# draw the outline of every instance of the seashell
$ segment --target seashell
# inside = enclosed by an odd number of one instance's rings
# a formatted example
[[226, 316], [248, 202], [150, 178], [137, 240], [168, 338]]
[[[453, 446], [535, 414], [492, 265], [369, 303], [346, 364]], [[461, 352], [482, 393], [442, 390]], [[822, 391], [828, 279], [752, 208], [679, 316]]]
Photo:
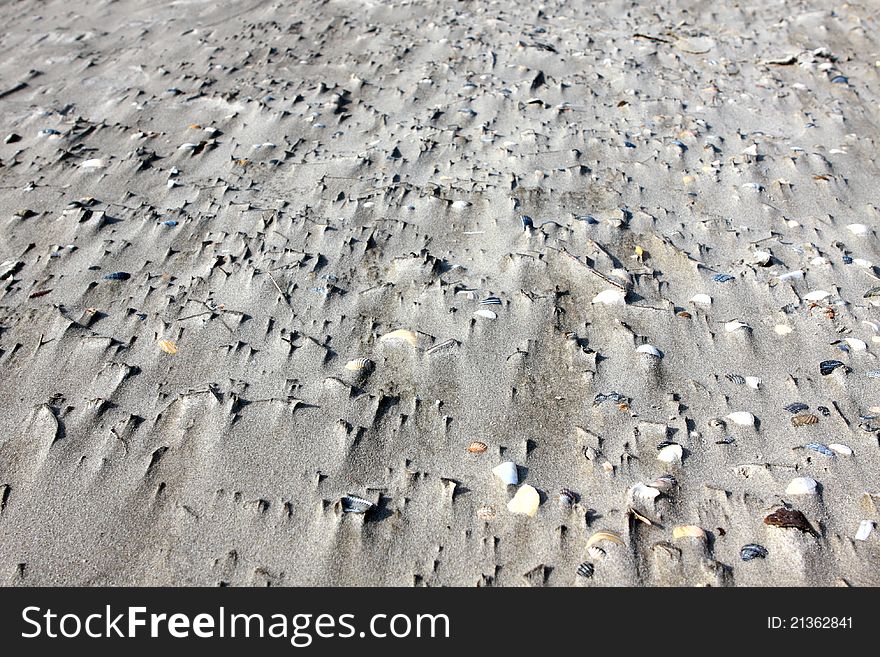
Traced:
[[476, 514], [477, 518], [481, 520], [488, 521], [494, 520], [496, 516], [496, 512], [493, 506], [481, 506], [476, 510]]
[[779, 335], [786, 335], [791, 334], [792, 330], [788, 325], [778, 324], [774, 326], [774, 331]]
[[752, 376], [745, 377], [746, 384], [751, 388], [755, 390], [759, 390], [762, 383], [762, 380], [758, 377]]
[[666, 493], [673, 489], [677, 484], [676, 479], [671, 475], [661, 475], [654, 480], [650, 485], [662, 493]]
[[471, 203], [463, 200], [457, 200], [452, 203], [451, 206], [453, 209], [460, 210], [470, 207]]
[[840, 361], [836, 360], [827, 360], [820, 363], [820, 370], [821, 374], [825, 376], [829, 375], [836, 369], [840, 367], [845, 367], [844, 363]]
[[857, 531], [854, 538], [857, 540], [864, 541], [868, 539], [875, 526], [874, 522], [870, 520], [862, 520], [860, 523]]
[[817, 290], [809, 293], [804, 296], [804, 299], [808, 301], [821, 301], [832, 295], [831, 293], [824, 290]]
[[804, 445], [804, 447], [813, 451], [815, 451], [826, 456], [833, 457], [835, 453], [825, 445], [820, 443], [808, 443]]
[[781, 507], [764, 518], [764, 523], [768, 525], [783, 528], [793, 528], [798, 529], [803, 532], [811, 534], [818, 537], [818, 533], [813, 528], [807, 519], [801, 511], [787, 508]]
[[715, 428], [722, 427], [726, 426], [726, 422], [720, 418], [712, 418], [706, 423], [711, 427]]
[[835, 443], [828, 444], [829, 449], [839, 454], [846, 456], [853, 456], [853, 450], [849, 447], [847, 445]]
[[670, 464], [675, 463], [681, 463], [683, 455], [683, 448], [678, 444], [673, 443], [662, 448], [658, 453], [657, 460]]
[[809, 405], [799, 402], [794, 402], [785, 406], [783, 409], [793, 414], [797, 414], [798, 413], [809, 409]]
[[857, 236], [862, 236], [866, 235], [869, 231], [868, 225], [857, 223], [847, 225], [847, 229], [853, 234]]
[[467, 446], [467, 451], [472, 454], [481, 454], [487, 451], [488, 446], [484, 443], [479, 441], [473, 441]]
[[699, 293], [692, 296], [690, 300], [693, 304], [708, 305], [712, 305], [712, 298], [707, 294]]
[[652, 345], [646, 344], [638, 347], [636, 350], [638, 353], [642, 353], [659, 359], [663, 357], [663, 355], [661, 351]]
[[606, 554], [605, 550], [597, 546], [593, 545], [586, 550], [590, 557], [596, 560], [602, 559]]
[[724, 283], [729, 282], [735, 280], [735, 277], [729, 274], [719, 273], [712, 277], [713, 281], [720, 283]]
[[624, 403], [628, 404], [630, 400], [629, 398], [624, 396], [619, 393], [613, 391], [609, 393], [598, 393], [594, 399], [593, 406], [597, 406], [607, 401], [611, 401], [618, 404]]
[[511, 461], [507, 461], [495, 466], [492, 470], [493, 474], [503, 482], [508, 485], [515, 485], [519, 483], [518, 474], [518, 470], [516, 464]]
[[706, 538], [706, 534], [704, 530], [698, 526], [694, 525], [685, 525], [681, 526], [677, 526], [673, 528], [673, 538], [678, 539], [687, 537], [705, 540]]
[[751, 327], [745, 323], [737, 320], [730, 321], [725, 324], [725, 331], [729, 333], [741, 329], [746, 329], [751, 330]]
[[425, 355], [431, 355], [448, 349], [457, 346], [458, 342], [454, 339], [450, 338], [435, 345], [425, 351]]
[[559, 490], [558, 499], [561, 505], [566, 506], [571, 506], [576, 503], [578, 498], [577, 494], [567, 488], [563, 488]]
[[523, 484], [517, 491], [513, 498], [508, 502], [507, 507], [510, 513], [526, 515], [530, 517], [535, 517], [540, 504], [540, 496], [536, 489], [528, 484]]
[[80, 163], [80, 168], [103, 168], [107, 165], [103, 159], [96, 158], [87, 160]]
[[594, 573], [594, 565], [588, 562], [583, 562], [585, 563], [581, 563], [577, 569], [577, 575], [584, 578], [591, 578]]
[[871, 288], [864, 293], [863, 298], [869, 299], [874, 298], [880, 298], [880, 286], [876, 286]]
[[118, 281], [127, 280], [132, 276], [127, 272], [116, 272], [107, 274], [102, 278], [105, 280], [111, 280]]
[[591, 304], [597, 304], [597, 303], [609, 305], [624, 305], [626, 295], [624, 291], [614, 288], [612, 289], [607, 289], [597, 294], [592, 300]]
[[754, 426], [756, 422], [756, 418], [751, 412], [743, 411], [737, 411], [729, 414], [725, 417], [737, 425], [742, 426]]
[[817, 493], [817, 482], [809, 477], [797, 477], [792, 480], [786, 488], [785, 493], [789, 495], [813, 495]]
[[408, 343], [415, 348], [418, 344], [418, 335], [412, 331], [404, 329], [397, 329], [386, 334], [380, 337], [380, 342], [398, 342], [402, 341]]
[[601, 542], [606, 541], [619, 545], [626, 545], [618, 533], [605, 530], [600, 530], [591, 535], [586, 544], [587, 550]]
[[502, 302], [500, 298], [493, 296], [491, 296], [484, 299], [479, 302], [480, 305], [500, 305]]
[[745, 378], [737, 374], [727, 374], [725, 377], [727, 380], [735, 384], [740, 385], [745, 384]]
[[370, 501], [354, 495], [346, 495], [340, 499], [343, 513], [363, 514], [370, 510], [375, 505]]
[[859, 339], [855, 338], [846, 338], [844, 341], [849, 348], [854, 351], [863, 351], [867, 350], [867, 343]]
[[174, 220], [168, 220], [160, 222], [160, 226], [161, 225], [169, 227], [173, 227], [178, 225], [178, 221]]
[[177, 345], [173, 341], [166, 339], [162, 339], [157, 342], [157, 344], [161, 350], [169, 354], [173, 355], [177, 353], [178, 349]]
[[768, 550], [759, 544], [747, 544], [741, 548], [740, 553], [741, 559], [744, 561], [749, 561], [756, 558], [766, 558], [768, 554]]
[[767, 251], [755, 251], [752, 255], [751, 260], [751, 264], [762, 266], [766, 266], [770, 264], [772, 259], [772, 254]]
[[491, 310], [485, 309], [480, 309], [475, 311], [474, 315], [480, 317], [488, 319], [493, 320], [497, 319], [497, 314]]
[[791, 422], [794, 427], [798, 427], [812, 425], [819, 423], [819, 419], [816, 415], [810, 414], [805, 413], [796, 415], [791, 418]]
[[374, 364], [369, 358], [358, 358], [356, 359], [350, 360], [346, 363], [345, 368], [346, 370], [356, 372], [368, 371], [372, 369]]
[[520, 218], [522, 224], [523, 230], [534, 227], [532, 218], [527, 215], [521, 215]]

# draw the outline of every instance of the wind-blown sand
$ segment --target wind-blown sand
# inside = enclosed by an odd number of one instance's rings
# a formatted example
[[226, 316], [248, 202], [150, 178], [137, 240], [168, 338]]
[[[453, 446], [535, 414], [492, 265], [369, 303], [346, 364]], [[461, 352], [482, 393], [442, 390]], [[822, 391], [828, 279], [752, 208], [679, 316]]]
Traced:
[[[878, 23], [873, 6], [814, 2], [598, 2], [125, 2], [6, 2], [0, 48], [0, 285], [0, 582], [8, 584], [177, 585], [880, 585], [880, 536], [872, 530], [880, 497], [880, 378], [880, 314], [864, 293], [879, 284], [877, 143], [880, 120]], [[491, 472], [509, 460], [543, 501], [533, 518], [506, 508], [513, 493]], [[677, 482], [649, 504], [627, 498], [629, 489], [667, 473]], [[815, 533], [768, 525], [764, 518], [782, 505], [801, 511]], [[377, 504], [365, 514], [343, 513], [340, 499], [350, 493]], [[795, 427], [785, 405], [801, 401], [818, 422]], [[815, 496], [785, 492], [797, 476], [819, 482]], [[667, 441], [681, 446], [682, 463], [656, 460]], [[739, 550], [751, 542], [766, 548], [766, 557], [742, 561]], [[396, 329], [416, 331], [413, 343], [378, 338]], [[724, 417], [743, 410], [757, 418], [753, 428]], [[618, 536], [591, 546], [587, 539], [605, 529]], [[345, 364], [369, 358], [375, 367], [351, 372]], [[557, 500], [561, 487], [576, 493], [573, 506]], [[472, 440], [487, 444], [485, 454], [468, 453]], [[695, 293], [710, 295], [711, 305], [690, 302]], [[824, 376], [820, 361], [843, 362]], [[636, 351], [653, 344], [662, 357]]]

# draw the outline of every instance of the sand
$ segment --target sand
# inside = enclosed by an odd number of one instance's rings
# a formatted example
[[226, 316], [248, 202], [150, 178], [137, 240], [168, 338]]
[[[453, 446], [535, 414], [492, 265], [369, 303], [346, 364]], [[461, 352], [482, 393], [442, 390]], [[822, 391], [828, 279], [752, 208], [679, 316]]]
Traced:
[[[870, 5], [815, 2], [546, 2], [100, 2], [6, 2], [0, 50], [0, 451], [0, 583], [11, 585], [777, 586], [880, 585], [880, 451], [878, 447], [880, 315], [866, 292], [880, 284], [876, 144], [880, 96], [878, 24]], [[491, 472], [507, 460], [541, 497], [533, 517], [507, 508], [515, 493]], [[767, 525], [763, 519], [779, 507], [802, 511], [811, 531]], [[345, 494], [373, 503], [365, 514], [343, 512]], [[793, 478], [817, 481], [815, 494], [787, 493]], [[755, 543], [767, 554], [744, 562], [740, 548]], [[394, 330], [412, 331], [402, 340], [380, 340]], [[345, 369], [355, 359], [370, 359], [364, 369]]]

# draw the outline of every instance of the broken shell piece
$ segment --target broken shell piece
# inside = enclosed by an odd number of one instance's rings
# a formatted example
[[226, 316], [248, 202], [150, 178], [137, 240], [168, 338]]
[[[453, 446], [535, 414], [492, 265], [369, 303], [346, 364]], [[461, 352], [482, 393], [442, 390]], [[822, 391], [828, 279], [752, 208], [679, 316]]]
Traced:
[[751, 388], [755, 390], [759, 390], [762, 383], [762, 381], [759, 377], [751, 376], [746, 376], [745, 379], [746, 384]]
[[638, 347], [636, 350], [638, 353], [642, 353], [659, 359], [663, 357], [662, 352], [654, 346], [649, 344], [645, 344]]
[[778, 324], [774, 326], [774, 331], [779, 335], [789, 335], [792, 331], [791, 327], [783, 324]]
[[652, 482], [651, 486], [662, 493], [666, 493], [673, 489], [677, 484], [676, 479], [671, 475], [661, 475]]
[[772, 254], [767, 251], [755, 251], [751, 257], [751, 264], [762, 266], [766, 266], [771, 263], [772, 258]]
[[408, 343], [415, 348], [418, 344], [418, 335], [412, 331], [404, 329], [398, 329], [381, 336], [380, 342], [398, 342], [403, 341]]
[[348, 361], [345, 366], [345, 369], [349, 371], [368, 371], [372, 369], [373, 363], [370, 359], [364, 358], [358, 358]]
[[609, 305], [621, 305], [625, 304], [625, 292], [618, 289], [608, 289], [599, 293], [593, 298], [591, 303], [595, 304], [599, 303]]
[[751, 327], [747, 324], [738, 320], [734, 320], [726, 323], [725, 326], [725, 331], [729, 333], [734, 332], [740, 329], [747, 329], [751, 330]]
[[862, 520], [856, 533], [854, 538], [857, 540], [864, 541], [868, 539], [875, 526], [874, 522], [870, 520]]
[[473, 441], [468, 445], [467, 450], [469, 453], [476, 454], [481, 454], [485, 452], [488, 448], [486, 444], [482, 442], [478, 441]]
[[342, 511], [346, 513], [364, 514], [375, 505], [370, 501], [354, 495], [345, 495], [341, 500]]
[[528, 484], [524, 484], [517, 491], [514, 497], [508, 502], [507, 507], [510, 512], [534, 517], [540, 505], [540, 496], [536, 489]]
[[730, 420], [735, 424], [741, 426], [755, 426], [756, 418], [752, 413], [745, 411], [736, 411], [727, 415], [726, 418]]
[[855, 338], [846, 338], [844, 341], [849, 348], [853, 351], [865, 351], [867, 348], [867, 343], [859, 339]]
[[698, 293], [691, 297], [690, 301], [695, 304], [706, 305], [712, 305], [712, 298], [707, 294], [702, 293]]
[[793, 479], [786, 488], [786, 494], [793, 495], [813, 495], [817, 493], [817, 482], [811, 478], [807, 477], [799, 477]]
[[832, 295], [831, 293], [824, 290], [817, 290], [809, 293], [805, 295], [804, 299], [808, 301], [821, 301]]
[[869, 231], [868, 225], [857, 223], [847, 225], [847, 229], [853, 234], [858, 236], [862, 236], [866, 235]]
[[671, 464], [676, 463], [681, 463], [683, 455], [683, 448], [678, 444], [671, 444], [664, 447], [658, 452], [657, 459], [663, 462]]
[[593, 545], [588, 548], [587, 551], [590, 557], [596, 560], [602, 559], [607, 553], [601, 548], [597, 546]]
[[702, 540], [706, 540], [706, 532], [701, 528], [694, 525], [685, 525], [683, 526], [676, 526], [673, 530], [673, 538], [678, 539], [688, 537]]
[[604, 541], [619, 545], [626, 545], [620, 536], [620, 535], [615, 532], [604, 530], [600, 530], [591, 535], [587, 542], [586, 546], [588, 550], [592, 547]]
[[172, 341], [167, 339], [163, 339], [156, 342], [160, 349], [166, 353], [173, 355], [177, 353], [178, 349], [177, 345]]
[[480, 317], [491, 320], [497, 319], [497, 314], [489, 309], [480, 309], [475, 311], [474, 315]]
[[828, 444], [828, 448], [839, 454], [846, 456], [853, 456], [853, 450], [849, 447], [847, 445], [835, 443]]
[[806, 533], [818, 536], [818, 534], [801, 511], [782, 507], [776, 510], [764, 518], [764, 523], [770, 526], [785, 528], [794, 528]]
[[106, 165], [105, 160], [97, 158], [83, 161], [80, 165], [81, 168], [104, 168]]
[[508, 461], [500, 464], [493, 468], [492, 471], [501, 481], [508, 485], [515, 485], [519, 483], [517, 466], [514, 462]]

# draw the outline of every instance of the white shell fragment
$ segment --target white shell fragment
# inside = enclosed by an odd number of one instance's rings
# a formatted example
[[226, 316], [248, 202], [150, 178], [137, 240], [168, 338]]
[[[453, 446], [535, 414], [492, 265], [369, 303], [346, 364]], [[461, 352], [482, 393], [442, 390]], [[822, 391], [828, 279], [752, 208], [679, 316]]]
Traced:
[[842, 444], [832, 443], [828, 444], [828, 448], [837, 453], [846, 456], [853, 456], [853, 451], [849, 446]]
[[645, 344], [638, 347], [636, 350], [639, 353], [647, 354], [647, 355], [658, 358], [658, 359], [663, 357], [662, 353], [659, 349], [654, 346], [649, 344]]
[[853, 351], [863, 351], [867, 350], [867, 343], [859, 339], [855, 338], [846, 338], [844, 341], [849, 348]]
[[858, 529], [855, 535], [855, 540], [866, 541], [869, 537], [875, 526], [874, 521], [870, 520], [862, 520], [859, 525]]
[[751, 412], [745, 411], [737, 411], [729, 414], [725, 417], [735, 424], [741, 426], [755, 426], [756, 420], [755, 416]]
[[507, 507], [510, 513], [526, 515], [530, 517], [534, 517], [540, 505], [540, 496], [536, 489], [528, 484], [524, 484], [517, 491], [514, 497], [508, 502]]
[[592, 304], [619, 305], [625, 305], [625, 295], [624, 291], [614, 288], [611, 289], [606, 289], [595, 296], [592, 300]]
[[792, 480], [787, 487], [785, 492], [789, 495], [815, 495], [817, 492], [817, 482], [813, 479], [809, 477], [797, 477]]
[[672, 444], [664, 447], [657, 453], [657, 460], [670, 464], [677, 463], [681, 463], [683, 455], [683, 449], [681, 445], [677, 444]]
[[821, 301], [831, 296], [831, 293], [824, 290], [817, 290], [809, 293], [804, 296], [804, 299], [808, 301]]
[[852, 233], [857, 236], [863, 236], [867, 234], [870, 230], [868, 226], [864, 224], [857, 223], [847, 225], [847, 229]]
[[746, 376], [745, 379], [746, 384], [751, 388], [755, 390], [760, 389], [762, 383], [762, 379], [758, 377], [752, 376]]
[[409, 343], [410, 345], [414, 347], [418, 345], [418, 335], [412, 331], [404, 329], [398, 329], [381, 336], [380, 341], [384, 343], [405, 342]]
[[712, 299], [710, 295], [702, 293], [699, 293], [692, 296], [690, 300], [692, 303], [702, 305], [712, 305]]
[[473, 313], [475, 314], [473, 315], [483, 318], [491, 320], [497, 319], [497, 314], [491, 310], [485, 309], [479, 309]]
[[508, 485], [515, 485], [519, 483], [517, 466], [514, 462], [508, 461], [495, 466], [492, 470], [493, 474], [503, 482]]
[[736, 320], [730, 321], [725, 324], [725, 331], [729, 333], [734, 332], [740, 329], [750, 329], [749, 325], [741, 321]]
[[774, 326], [774, 330], [777, 334], [781, 336], [786, 335], [792, 333], [792, 328], [787, 325], [782, 324], [778, 324]]
[[81, 168], [91, 169], [98, 168], [103, 168], [107, 165], [103, 159], [96, 158], [83, 161], [80, 165]]

